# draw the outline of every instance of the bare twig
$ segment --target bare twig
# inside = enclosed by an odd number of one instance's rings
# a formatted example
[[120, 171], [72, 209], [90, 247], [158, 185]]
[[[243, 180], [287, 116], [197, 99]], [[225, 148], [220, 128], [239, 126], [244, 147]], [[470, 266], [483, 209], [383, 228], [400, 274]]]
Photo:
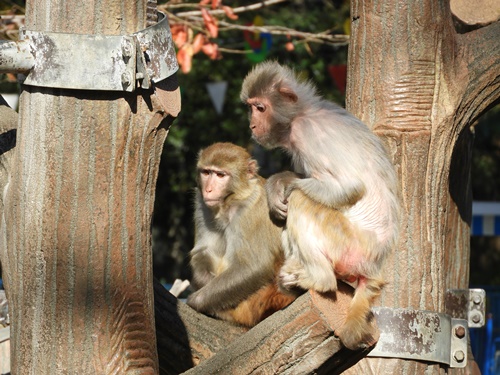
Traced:
[[[232, 9], [234, 13], [240, 13], [248, 11], [255, 10], [272, 5], [288, 1], [290, 0], [266, 0], [251, 5], [238, 7]], [[157, 9], [163, 9], [168, 12], [169, 9], [184, 7], [189, 4], [171, 4], [159, 5]], [[199, 11], [192, 11], [177, 13], [176, 16], [181, 17], [201, 16], [201, 10], [197, 10]], [[223, 15], [225, 14], [224, 10], [219, 9], [209, 11], [213, 15]], [[194, 6], [199, 7], [199, 3]]]
[[[349, 44], [349, 36], [340, 34], [330, 34], [330, 29], [319, 33], [311, 33], [281, 26], [274, 26], [268, 25], [264, 26], [244, 25], [229, 22], [219, 19], [218, 24], [220, 31], [240, 30], [255, 33], [266, 33], [274, 35], [284, 35], [297, 38], [296, 43], [319, 43], [337, 46], [343, 46]], [[186, 12], [172, 13], [172, 9], [178, 9], [184, 7], [196, 7], [200, 8], [200, 4], [186, 3], [181, 4], [170, 4], [160, 5], [159, 8], [167, 14], [172, 23], [181, 23], [199, 32], [204, 32], [208, 37], [208, 33], [205, 28], [201, 14], [201, 9]], [[289, 0], [269, 0], [256, 3], [251, 5], [232, 8], [233, 13], [240, 13], [254, 10], [284, 2]], [[214, 10], [208, 10], [212, 16], [225, 15], [224, 9], [216, 9]], [[239, 53], [237, 50], [219, 50], [222, 52]]]
[[328, 30], [318, 33], [311, 33], [297, 30], [281, 26], [251, 26], [239, 25], [223, 21], [219, 21], [219, 26], [225, 26], [226, 30], [233, 29], [255, 32], [266, 33], [274, 35], [284, 35], [301, 38], [316, 42], [325, 42], [337, 45], [347, 45], [349, 41], [349, 36], [347, 35], [339, 34], [331, 35]]

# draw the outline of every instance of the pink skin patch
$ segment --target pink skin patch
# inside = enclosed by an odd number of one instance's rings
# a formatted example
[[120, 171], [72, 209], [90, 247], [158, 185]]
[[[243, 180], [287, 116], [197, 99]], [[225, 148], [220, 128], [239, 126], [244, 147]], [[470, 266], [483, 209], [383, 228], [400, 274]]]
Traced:
[[346, 253], [339, 261], [334, 264], [334, 271], [337, 278], [344, 281], [351, 283], [359, 282], [358, 286], [365, 283], [367, 277], [360, 275], [358, 270], [360, 264], [364, 263], [364, 258], [358, 253], [354, 251], [346, 251]]
[[358, 281], [358, 276], [351, 275], [346, 277], [341, 276], [336, 273], [336, 277], [339, 279], [344, 281], [348, 283], [356, 283], [354, 282]]

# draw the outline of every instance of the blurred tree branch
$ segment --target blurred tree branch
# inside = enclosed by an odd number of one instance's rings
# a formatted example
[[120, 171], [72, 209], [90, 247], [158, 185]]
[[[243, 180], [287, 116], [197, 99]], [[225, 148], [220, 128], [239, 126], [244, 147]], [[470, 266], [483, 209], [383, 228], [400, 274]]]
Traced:
[[[286, 35], [303, 38], [313, 42], [335, 45], [344, 45], [348, 44], [349, 36], [341, 34], [331, 34], [331, 30], [326, 30], [320, 33], [310, 33], [286, 27], [267, 25], [268, 26], [243, 25], [219, 20], [219, 25], [224, 27], [224, 30], [235, 30], [250, 31], [256, 33], [269, 33], [275, 35]], [[172, 4], [168, 3], [163, 5], [159, 5], [159, 9], [166, 13], [170, 20], [174, 20], [177, 22], [183, 22], [196, 29], [203, 30], [203, 22], [201, 10], [190, 11], [175, 13], [174, 10], [181, 8], [199, 8], [202, 6], [198, 3], [192, 3]], [[280, 3], [287, 2], [290, 0], [267, 0], [250, 5], [231, 8], [233, 13], [237, 14], [250, 11], [254, 11], [267, 6], [271, 6]], [[213, 16], [225, 16], [226, 12], [222, 9], [213, 9], [208, 12]]]
[[249, 24], [243, 25], [241, 21], [237, 21], [241, 13], [252, 11], [286, 2], [287, 0], [268, 0], [244, 6], [232, 7], [225, 5], [219, 0], [208, 1], [204, 0], [198, 2], [170, 2], [158, 6], [159, 10], [165, 13], [169, 19], [174, 40], [178, 49], [178, 60], [184, 73], [188, 73], [191, 69], [193, 56], [201, 51], [214, 60], [221, 58], [221, 52], [234, 53], [252, 53], [252, 49], [244, 48], [220, 48], [219, 31], [226, 32], [237, 30], [256, 35], [264, 34], [285, 36], [289, 39], [285, 46], [289, 50], [294, 50], [294, 44], [303, 43], [319, 43], [334, 46], [346, 46], [349, 41], [349, 35], [335, 34], [329, 29], [314, 33], [287, 27], [274, 25]]

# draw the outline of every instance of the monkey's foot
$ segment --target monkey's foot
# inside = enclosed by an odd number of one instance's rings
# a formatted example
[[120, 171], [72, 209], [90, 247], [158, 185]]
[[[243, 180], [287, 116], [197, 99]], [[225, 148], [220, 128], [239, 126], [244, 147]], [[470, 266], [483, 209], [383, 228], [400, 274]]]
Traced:
[[337, 334], [341, 341], [344, 346], [351, 350], [355, 350], [367, 348], [374, 345], [377, 341], [376, 337], [378, 336], [376, 330], [376, 328], [367, 322], [361, 325], [357, 322], [352, 322], [346, 321], [345, 325], [341, 329]]
[[319, 272], [317, 276], [312, 277], [302, 269], [296, 270], [293, 272], [287, 272], [285, 268], [283, 267], [279, 275], [279, 283], [282, 288], [289, 290], [296, 288], [305, 289], [305, 290], [312, 289], [319, 292], [337, 291], [337, 282], [333, 273], [330, 275]]
[[280, 272], [279, 277], [279, 286], [285, 289], [286, 290], [290, 290], [298, 287], [298, 282], [297, 284], [298, 277], [297, 275], [292, 273]]

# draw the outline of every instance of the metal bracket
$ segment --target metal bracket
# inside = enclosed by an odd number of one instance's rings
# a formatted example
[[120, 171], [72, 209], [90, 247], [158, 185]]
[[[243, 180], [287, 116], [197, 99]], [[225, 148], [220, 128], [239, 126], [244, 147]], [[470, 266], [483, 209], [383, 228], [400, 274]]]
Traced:
[[485, 326], [485, 308], [486, 294], [484, 289], [453, 289], [451, 290], [447, 290], [445, 297], [445, 309], [446, 313], [454, 317], [468, 320], [468, 326], [471, 328], [479, 328]]
[[[21, 30], [19, 42], [8, 42], [0, 44], [0, 71], [29, 71], [24, 84], [35, 86], [70, 89], [119, 91], [133, 91], [138, 87], [137, 80], [142, 88], [148, 89], [152, 82], [158, 82], [174, 74], [179, 69], [168, 21], [165, 15], [158, 12], [159, 23], [131, 35], [92, 35], [45, 32]], [[31, 58], [27, 53], [29, 48]]]
[[8, 310], [8, 303], [6, 297], [5, 291], [4, 290], [0, 290], [0, 328], [5, 326], [9, 326], [10, 322]]
[[455, 319], [446, 314], [427, 311], [407, 309], [395, 309], [380, 307], [372, 309], [380, 331], [380, 338], [374, 349], [367, 355], [371, 357], [384, 357], [410, 359], [436, 362], [445, 364], [452, 368], [464, 368], [467, 363], [467, 354], [468, 332], [467, 321], [462, 319]]

